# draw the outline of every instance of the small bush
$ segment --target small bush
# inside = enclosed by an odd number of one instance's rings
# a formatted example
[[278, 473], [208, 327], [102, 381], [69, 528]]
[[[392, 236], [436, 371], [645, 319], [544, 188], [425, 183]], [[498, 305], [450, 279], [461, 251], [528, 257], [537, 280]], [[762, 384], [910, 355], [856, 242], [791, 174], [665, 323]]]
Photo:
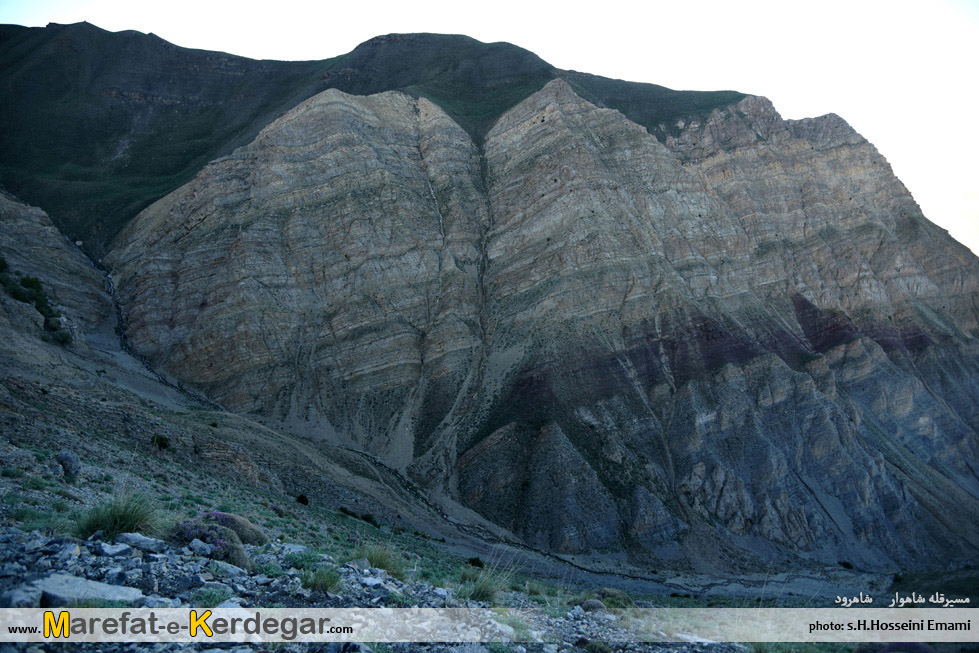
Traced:
[[75, 533], [82, 538], [86, 538], [99, 531], [103, 531], [103, 537], [110, 540], [120, 533], [127, 532], [137, 532], [145, 534], [155, 534], [159, 526], [159, 519], [156, 511], [149, 501], [139, 495], [129, 495], [115, 498], [109, 503], [91, 508], [76, 522]]
[[25, 471], [21, 469], [13, 468], [4, 468], [0, 474], [5, 478], [21, 478], [25, 475]]
[[31, 298], [27, 291], [19, 286], [17, 282], [8, 275], [2, 274], [0, 277], [0, 284], [2, 284], [6, 293], [16, 300], [25, 303], [31, 303]]
[[365, 522], [376, 527], [380, 527], [374, 516], [370, 513], [365, 513], [359, 518]]
[[69, 500], [78, 500], [78, 498], [69, 490], [65, 488], [58, 488], [54, 490], [54, 494], [55, 494]]
[[403, 579], [405, 572], [405, 567], [404, 560], [399, 553], [388, 547], [380, 545], [362, 545], [356, 549], [352, 559], [362, 558], [366, 558], [372, 567], [385, 570], [392, 576], [399, 579]]
[[481, 569], [485, 567], [485, 564], [480, 557], [476, 556], [471, 558], [467, 560], [467, 564], [473, 567], [479, 568]]
[[7, 261], [2, 257], [0, 257], [0, 273], [3, 273], [7, 271], [8, 267]]
[[72, 533], [74, 521], [63, 514], [43, 512], [36, 509], [28, 508], [21, 508], [14, 511], [13, 517], [21, 522], [21, 528], [26, 531], [39, 531], [48, 536], [57, 536]]
[[172, 532], [172, 537], [180, 543], [187, 544], [194, 539], [198, 539], [212, 546], [211, 558], [221, 560], [245, 569], [251, 569], [251, 561], [244, 549], [241, 540], [233, 530], [219, 524], [196, 519], [176, 525]]
[[49, 484], [46, 480], [40, 477], [36, 476], [32, 476], [25, 481], [23, 485], [24, 489], [37, 490], [43, 490], [47, 488]]
[[42, 339], [47, 342], [53, 342], [63, 345], [71, 344], [73, 338], [70, 333], [62, 329], [61, 313], [52, 307], [48, 295], [44, 292], [42, 283], [38, 278], [31, 276], [20, 277], [19, 283], [5, 273], [5, 267], [0, 273], [0, 284], [9, 295], [19, 301], [33, 304], [38, 313], [44, 317]]
[[20, 281], [20, 285], [24, 288], [29, 290], [33, 290], [37, 292], [43, 292], [42, 285], [39, 279], [35, 277], [29, 276], [23, 276]]
[[154, 434], [150, 439], [150, 445], [156, 446], [159, 451], [163, 451], [169, 447], [169, 439], [165, 436], [161, 434]]
[[605, 587], [598, 590], [596, 593], [599, 598], [608, 608], [619, 609], [634, 607], [634, 602], [627, 592], [618, 589]]
[[841, 567], [845, 569], [852, 570], [853, 568], [853, 564], [848, 561], [839, 561], [839, 563], [838, 563]]
[[299, 552], [287, 554], [284, 559], [286, 563], [292, 567], [302, 570], [312, 570], [321, 560], [320, 555], [310, 551]]
[[255, 563], [253, 566], [253, 571], [258, 574], [263, 574], [271, 578], [281, 577], [285, 572], [280, 564], [273, 562], [269, 562], [267, 563]]
[[259, 545], [263, 545], [269, 542], [268, 536], [257, 526], [242, 516], [223, 512], [213, 511], [201, 514], [198, 519], [203, 521], [220, 525], [233, 531], [244, 544]]
[[16, 508], [11, 512], [11, 517], [16, 521], [23, 522], [34, 517], [39, 513], [36, 509], [24, 506]]
[[387, 597], [385, 601], [387, 605], [393, 605], [400, 608], [407, 608], [411, 607], [415, 604], [410, 597], [400, 592], [391, 592]]
[[303, 587], [309, 589], [325, 593], [334, 590], [339, 586], [341, 577], [339, 572], [335, 569], [324, 565], [319, 567], [314, 571], [305, 570], [301, 572], [300, 579]]
[[196, 591], [191, 601], [195, 607], [206, 608], [213, 608], [232, 597], [232, 593], [230, 589], [224, 588], [201, 588]]

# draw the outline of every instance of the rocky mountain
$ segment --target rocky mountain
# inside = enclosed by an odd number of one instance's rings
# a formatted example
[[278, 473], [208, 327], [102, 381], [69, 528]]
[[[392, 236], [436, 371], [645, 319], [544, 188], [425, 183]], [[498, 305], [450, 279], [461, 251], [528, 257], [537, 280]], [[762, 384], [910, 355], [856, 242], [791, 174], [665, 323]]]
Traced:
[[[470, 528], [595, 567], [628, 564], [640, 574], [664, 566], [715, 573], [844, 563], [865, 570], [928, 568], [976, 559], [979, 536], [979, 260], [926, 218], [877, 150], [837, 116], [785, 121], [765, 98], [732, 92], [686, 92], [562, 71], [517, 46], [442, 35], [390, 35], [370, 40], [346, 55], [318, 62], [271, 62], [185, 49], [137, 32], [109, 33], [84, 23], [36, 28], [0, 26], [0, 184], [33, 205], [0, 193], [0, 243], [7, 293], [0, 297], [0, 412], [7, 432], [26, 442], [70, 432], [84, 443], [96, 432], [122, 448], [153, 432], [198, 453], [184, 462], [230, 470], [264, 492], [310, 495], [332, 506], [367, 502], [372, 513], [444, 529]], [[189, 390], [225, 407], [227, 428], [185, 420]], [[104, 256], [107, 278], [62, 233]], [[19, 298], [32, 283], [44, 289], [44, 302]], [[169, 386], [128, 355], [127, 347], [144, 358]]]
[[390, 35], [369, 40], [347, 54], [318, 62], [256, 61], [223, 53], [180, 48], [154, 35], [130, 31], [111, 33], [87, 23], [30, 28], [0, 24], [0, 123], [0, 185], [21, 199], [45, 209], [65, 234], [84, 241], [85, 250], [101, 257], [109, 241], [139, 210], [191, 179], [209, 161], [251, 141], [264, 126], [300, 102], [330, 87], [361, 95], [396, 90], [435, 101], [478, 141], [499, 115], [559, 75], [569, 80], [586, 97], [620, 110], [634, 120], [653, 128], [675, 116], [705, 112], [744, 96], [733, 92], [710, 93], [675, 91], [654, 85], [629, 83], [557, 69], [526, 50], [506, 43], [484, 44], [468, 37], [426, 34]]
[[332, 445], [364, 450], [411, 477], [451, 514], [474, 512], [536, 549], [650, 567], [665, 562], [708, 571], [841, 562], [866, 569], [926, 567], [975, 558], [979, 539], [979, 366], [977, 294], [979, 260], [926, 218], [877, 150], [836, 116], [786, 122], [765, 98], [737, 95], [704, 112], [645, 111], [669, 118], [641, 125], [627, 112], [597, 105], [581, 91], [583, 75], [558, 75], [496, 117], [485, 133], [420, 93], [351, 94], [334, 88], [312, 96], [261, 130], [251, 142], [209, 163], [188, 183], [149, 206], [118, 234], [108, 254], [131, 345], [167, 377], [233, 410], [282, 424]]

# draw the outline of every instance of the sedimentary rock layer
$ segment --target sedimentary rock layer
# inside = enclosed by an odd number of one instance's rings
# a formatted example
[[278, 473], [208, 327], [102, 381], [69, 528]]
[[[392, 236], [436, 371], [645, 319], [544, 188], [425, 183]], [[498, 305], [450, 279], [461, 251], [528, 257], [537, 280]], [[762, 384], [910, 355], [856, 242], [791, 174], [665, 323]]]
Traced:
[[979, 358], [976, 302], [979, 260], [926, 219], [877, 151], [836, 116], [784, 122], [765, 98], [750, 97], [699, 120], [661, 126], [662, 142], [618, 112], [588, 103], [559, 78], [504, 114], [478, 145], [435, 104], [396, 93], [356, 97], [332, 90], [313, 97], [265, 128], [254, 142], [209, 165], [191, 182], [147, 209], [120, 234], [110, 255], [134, 346], [164, 372], [234, 410], [281, 419], [337, 444], [370, 450], [444, 498], [470, 507], [535, 546], [567, 553], [624, 551], [638, 562], [671, 561], [730, 569], [800, 558], [874, 568], [928, 564], [975, 555], [979, 532]]

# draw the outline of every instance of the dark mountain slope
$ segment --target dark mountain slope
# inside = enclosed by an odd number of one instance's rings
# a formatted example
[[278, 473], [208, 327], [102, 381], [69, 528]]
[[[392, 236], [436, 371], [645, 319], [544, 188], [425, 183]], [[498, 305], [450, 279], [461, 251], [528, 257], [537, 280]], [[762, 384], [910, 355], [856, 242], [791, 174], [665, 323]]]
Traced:
[[424, 34], [382, 36], [369, 40], [345, 55], [321, 61], [301, 62], [258, 61], [226, 54], [178, 47], [155, 36], [132, 31], [112, 33], [86, 23], [31, 28], [0, 25], [0, 185], [44, 209], [69, 237], [84, 239], [88, 250], [100, 253], [111, 238], [142, 208], [187, 181], [208, 161], [250, 141], [271, 119], [328, 87], [359, 95], [394, 89], [430, 99], [445, 110], [479, 142], [500, 115], [556, 77], [563, 76], [588, 100], [617, 109], [652, 130], [678, 116], [699, 113], [740, 100], [743, 94], [686, 92], [560, 71], [524, 49], [505, 43], [486, 44], [464, 36]]

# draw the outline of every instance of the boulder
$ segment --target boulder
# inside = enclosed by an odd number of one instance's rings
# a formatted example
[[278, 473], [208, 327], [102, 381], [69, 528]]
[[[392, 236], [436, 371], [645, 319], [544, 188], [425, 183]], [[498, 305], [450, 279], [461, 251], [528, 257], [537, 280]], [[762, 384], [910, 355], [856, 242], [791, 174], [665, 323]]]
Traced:
[[69, 449], [63, 449], [57, 453], [55, 458], [63, 470], [66, 478], [71, 479], [76, 477], [81, 468], [81, 463], [79, 458], [76, 453]]
[[155, 553], [163, 552], [167, 548], [167, 544], [161, 540], [145, 536], [138, 533], [122, 533], [115, 538], [116, 543], [121, 543], [146, 552]]
[[140, 603], [144, 597], [141, 591], [134, 588], [112, 585], [64, 574], [56, 573], [36, 581], [31, 584], [34, 588], [42, 593], [40, 601], [41, 607], [59, 607], [71, 605], [80, 605], [104, 602], [110, 603], [123, 603], [127, 606], [133, 607]]
[[101, 555], [111, 557], [118, 557], [129, 556], [133, 554], [133, 548], [127, 544], [120, 543], [118, 544], [114, 544], [102, 543], [99, 550]]
[[201, 556], [210, 556], [212, 552], [213, 548], [211, 545], [204, 542], [199, 539], [195, 538], [188, 544], [188, 548], [194, 553]]
[[39, 607], [42, 596], [42, 592], [39, 588], [28, 585], [25, 585], [9, 590], [0, 595], [0, 607], [5, 608], [35, 608]]

